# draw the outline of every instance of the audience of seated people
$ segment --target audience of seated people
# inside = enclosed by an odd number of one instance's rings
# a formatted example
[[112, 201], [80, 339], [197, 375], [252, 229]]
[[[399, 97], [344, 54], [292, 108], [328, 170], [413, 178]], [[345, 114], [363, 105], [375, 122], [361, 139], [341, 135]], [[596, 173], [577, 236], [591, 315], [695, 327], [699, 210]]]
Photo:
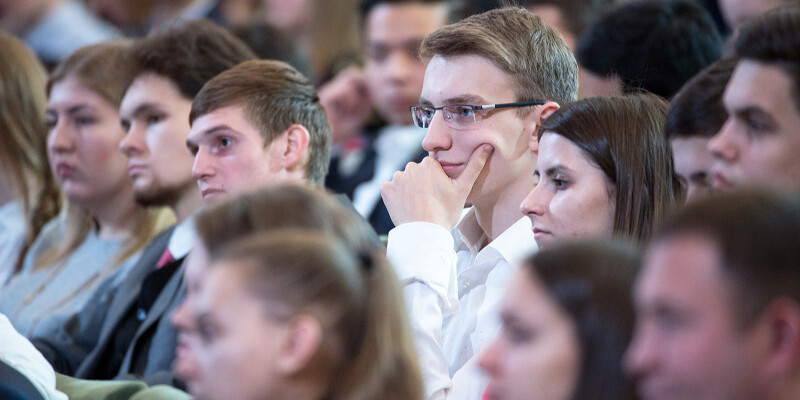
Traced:
[[539, 155], [534, 173], [539, 182], [521, 204], [522, 212], [530, 217], [536, 241], [540, 248], [548, 247], [555, 243], [590, 236], [615, 236], [645, 243], [659, 221], [673, 209], [680, 194], [679, 183], [673, 172], [671, 150], [662, 133], [668, 106], [663, 99], [653, 95], [631, 95], [627, 97], [595, 98], [584, 99], [564, 106], [545, 120], [538, 129]]
[[47, 130], [45, 111], [47, 106], [46, 89], [47, 76], [43, 66], [31, 51], [19, 40], [9, 34], [0, 32], [0, 59], [5, 60], [0, 65], [0, 128], [3, 138], [0, 142], [0, 289], [11, 276], [19, 272], [25, 254], [45, 224], [58, 214], [61, 204], [60, 192], [48, 163], [46, 142]]
[[147, 247], [139, 261], [125, 278], [107, 280], [83, 309], [67, 322], [60, 332], [41, 336], [33, 341], [59, 372], [84, 379], [109, 379], [117, 377], [137, 377], [151, 383], [173, 383], [170, 371], [177, 336], [166, 318], [182, 299], [181, 270], [185, 257], [192, 245], [191, 214], [201, 205], [201, 196], [191, 172], [194, 159], [184, 146], [190, 127], [188, 122], [192, 100], [206, 82], [221, 72], [255, 56], [247, 47], [224, 30], [207, 21], [199, 21], [174, 26], [138, 42], [131, 51], [136, 76], [123, 97], [122, 122], [126, 137], [117, 143], [116, 153], [127, 156], [128, 183], [138, 203], [148, 207], [166, 206], [172, 209], [178, 220], [178, 225], [155, 238]]
[[671, 103], [665, 127], [665, 135], [669, 140], [672, 148], [675, 172], [685, 193], [686, 202], [705, 196], [713, 189], [711, 171], [713, 160], [708, 150], [708, 144], [711, 138], [719, 132], [728, 116], [722, 102], [724, 90], [736, 64], [736, 59], [728, 58], [717, 61], [688, 81], [674, 97]]
[[[140, 4], [88, 0], [89, 9], [114, 9], [115, 19], [153, 28], [146, 38], [86, 45], [68, 32], [44, 42], [64, 55], [49, 76], [22, 41], [0, 31], [0, 136], [0, 245], [0, 398], [246, 399], [269, 398], [348, 399], [793, 399], [800, 388], [800, 277], [797, 262], [800, 239], [800, 96], [800, 8], [795, 0], [718, 1], [734, 31], [721, 62], [722, 40], [705, 11], [685, 0], [589, 0], [554, 4], [545, 0], [497, 8], [459, 21], [455, 17], [487, 0], [364, 0], [360, 27], [356, 1], [175, 0]], [[44, 31], [64, 27], [63, 9], [93, 18], [78, 0], [37, 0], [0, 3], [0, 29]], [[299, 33], [262, 39], [270, 55], [311, 67], [317, 80], [278, 60], [259, 60], [249, 46], [212, 21], [195, 19], [210, 12], [268, 29], [291, 25]], [[329, 167], [357, 176], [341, 194], [324, 192]], [[361, 40], [365, 65], [347, 68], [318, 92], [314, 86], [351, 63]], [[367, 119], [372, 106], [389, 125], [371, 136]], [[566, 38], [580, 36], [576, 60]], [[576, 100], [588, 88], [603, 96]], [[611, 12], [586, 15], [591, 5]], [[342, 157], [330, 163], [331, 144]], [[384, 248], [377, 233], [388, 234]]]
[[119, 105], [131, 76], [127, 55], [131, 42], [105, 42], [80, 49], [65, 60], [51, 75], [47, 88], [49, 99], [46, 114], [50, 131], [47, 142], [49, 163], [66, 201], [64, 212], [46, 224], [27, 252], [20, 271], [9, 280], [0, 292], [0, 311], [8, 317], [18, 331], [28, 337], [55, 333], [66, 319], [84, 306], [95, 288], [106, 278], [113, 275], [120, 281], [124, 280], [147, 243], [173, 219], [171, 213], [162, 209], [148, 209], [137, 204], [128, 178], [127, 163], [118, 146], [124, 134], [119, 118]]

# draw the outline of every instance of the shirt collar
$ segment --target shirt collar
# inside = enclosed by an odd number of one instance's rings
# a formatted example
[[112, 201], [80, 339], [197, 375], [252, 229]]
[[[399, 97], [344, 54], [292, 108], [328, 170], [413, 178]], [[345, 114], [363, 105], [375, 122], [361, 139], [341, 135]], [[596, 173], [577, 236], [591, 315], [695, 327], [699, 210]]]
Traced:
[[536, 252], [538, 248], [533, 234], [530, 218], [523, 216], [482, 250], [481, 247], [486, 239], [486, 235], [478, 224], [475, 208], [471, 207], [464, 210], [462, 217], [453, 230], [456, 248], [467, 249], [474, 255], [491, 248], [512, 265], [516, 265], [520, 261]]
[[194, 220], [192, 216], [176, 226], [169, 240], [168, 247], [171, 254], [177, 260], [187, 255], [192, 248], [195, 238]]

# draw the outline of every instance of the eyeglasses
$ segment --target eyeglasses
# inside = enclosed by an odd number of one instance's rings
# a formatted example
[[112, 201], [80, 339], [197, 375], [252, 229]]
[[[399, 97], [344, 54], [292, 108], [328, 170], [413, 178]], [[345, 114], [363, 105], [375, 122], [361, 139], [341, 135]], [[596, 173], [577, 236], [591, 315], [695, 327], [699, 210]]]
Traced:
[[445, 121], [450, 127], [457, 130], [470, 128], [479, 120], [478, 115], [485, 118], [486, 112], [478, 113], [477, 111], [487, 111], [492, 109], [516, 107], [540, 105], [546, 104], [546, 101], [529, 101], [525, 102], [504, 103], [491, 105], [447, 105], [440, 107], [434, 107], [426, 105], [418, 105], [410, 107], [414, 123], [417, 127], [424, 128], [429, 128], [436, 111], [441, 109]]

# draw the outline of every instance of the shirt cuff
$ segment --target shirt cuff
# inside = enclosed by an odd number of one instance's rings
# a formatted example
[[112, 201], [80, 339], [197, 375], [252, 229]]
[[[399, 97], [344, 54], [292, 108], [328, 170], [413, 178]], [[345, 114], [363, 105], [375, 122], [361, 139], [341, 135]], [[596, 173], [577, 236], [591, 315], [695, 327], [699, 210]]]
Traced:
[[454, 275], [456, 256], [454, 249], [454, 241], [450, 232], [442, 226], [426, 222], [413, 222], [402, 224], [392, 229], [388, 234], [387, 257], [394, 267], [398, 277], [404, 284], [415, 280], [439, 286], [447, 291], [451, 279]]

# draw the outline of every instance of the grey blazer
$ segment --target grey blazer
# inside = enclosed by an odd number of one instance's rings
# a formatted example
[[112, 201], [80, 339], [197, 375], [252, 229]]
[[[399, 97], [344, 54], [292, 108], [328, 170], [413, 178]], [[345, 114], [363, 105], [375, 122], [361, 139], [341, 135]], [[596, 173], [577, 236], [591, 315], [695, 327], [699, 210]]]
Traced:
[[[113, 346], [113, 335], [120, 321], [136, 300], [145, 277], [152, 271], [167, 246], [174, 227], [159, 234], [144, 250], [139, 260], [122, 282], [116, 285], [112, 276], [101, 284], [81, 311], [66, 322], [60, 331], [51, 336], [34, 338], [32, 342], [59, 373], [83, 379], [97, 379], [106, 367], [100, 359], [104, 354], [108, 346]], [[177, 333], [170, 323], [170, 314], [182, 301], [186, 291], [182, 276], [184, 258], [175, 261], [181, 264], [157, 298], [145, 319], [138, 328], [133, 340], [128, 347], [116, 379], [140, 379], [150, 384], [174, 384], [171, 369], [177, 343]], [[129, 373], [133, 353], [138, 354], [145, 350], [148, 355], [144, 376], [133, 376]], [[155, 329], [148, 348], [142, 348], [141, 338], [151, 329]]]

